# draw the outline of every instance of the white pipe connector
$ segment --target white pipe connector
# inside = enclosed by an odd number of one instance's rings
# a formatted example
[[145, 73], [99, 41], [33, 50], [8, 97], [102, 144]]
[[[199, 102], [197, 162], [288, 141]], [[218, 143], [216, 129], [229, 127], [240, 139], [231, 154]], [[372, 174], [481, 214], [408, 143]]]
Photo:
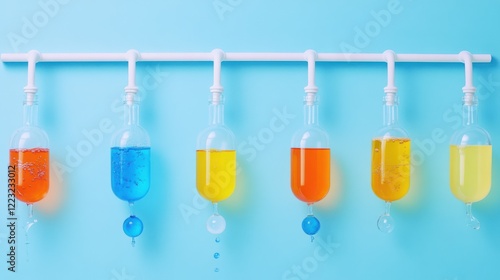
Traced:
[[136, 85], [136, 63], [140, 58], [140, 54], [138, 51], [134, 50], [128, 50], [126, 54], [128, 65], [128, 84], [126, 88], [125, 86], [125, 92], [128, 93], [132, 93], [134, 94], [138, 92], [138, 88]]
[[385, 104], [389, 106], [393, 106], [396, 102], [396, 98], [397, 88], [395, 85], [395, 67], [396, 55], [394, 51], [390, 50], [386, 50], [384, 53], [385, 58], [387, 63], [387, 85], [384, 89], [385, 95]]
[[474, 95], [476, 91], [476, 89], [473, 84], [473, 77], [472, 54], [467, 51], [463, 51], [459, 53], [460, 60], [464, 63], [465, 67], [465, 85], [462, 89], [462, 90], [464, 94], [464, 104], [467, 105], [472, 105], [474, 102]]
[[27, 56], [28, 68], [27, 70], [28, 74], [27, 84], [24, 88], [24, 92], [26, 93], [26, 104], [28, 105], [32, 105], [35, 100], [35, 93], [36, 95], [38, 89], [35, 84], [35, 79], [36, 65], [40, 58], [40, 54], [39, 52], [35, 50], [30, 50], [32, 51], [29, 51]]
[[307, 50], [304, 54], [305, 60], [307, 61], [308, 65], [308, 83], [306, 87], [304, 88], [306, 95], [305, 99], [305, 103], [308, 105], [312, 105], [316, 99], [316, 93], [318, 92], [318, 88], [315, 84], [315, 63], [317, 59], [317, 53], [313, 50]]
[[125, 100], [126, 104], [130, 105], [133, 104], [135, 96], [138, 92], [139, 90], [137, 86], [136, 85], [136, 63], [140, 58], [140, 54], [138, 51], [134, 50], [129, 50], [126, 54], [128, 65], [128, 84], [125, 88]]
[[215, 49], [212, 51], [213, 59], [213, 66], [214, 70], [213, 77], [213, 84], [210, 88], [210, 92], [212, 93], [212, 97], [211, 102], [215, 104], [219, 104], [222, 100], [223, 86], [222, 88], [221, 81], [221, 64], [222, 62], [225, 58], [225, 53], [220, 49]]
[[386, 50], [384, 53], [385, 58], [387, 63], [387, 85], [384, 89], [385, 94], [386, 93], [397, 93], [397, 88], [395, 85], [395, 67], [396, 55], [394, 51], [390, 50]]

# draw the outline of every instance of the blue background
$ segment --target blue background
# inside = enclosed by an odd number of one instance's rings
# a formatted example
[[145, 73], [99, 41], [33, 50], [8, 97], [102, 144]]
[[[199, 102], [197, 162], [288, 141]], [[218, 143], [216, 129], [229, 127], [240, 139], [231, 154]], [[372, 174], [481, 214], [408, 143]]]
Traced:
[[[122, 125], [121, 97], [128, 80], [126, 63], [39, 63], [36, 74], [40, 107], [39, 122], [49, 135], [51, 152], [51, 190], [49, 196], [34, 207], [39, 222], [31, 229], [30, 261], [26, 261], [23, 230], [18, 230], [17, 273], [7, 272], [7, 198], [7, 169], [10, 134], [21, 125], [23, 92], [26, 81], [26, 63], [0, 63], [1, 124], [0, 129], [0, 166], [6, 167], [0, 177], [5, 186], [0, 193], [0, 279], [13, 279], [399, 279], [499, 279], [497, 261], [500, 257], [500, 185], [498, 173], [499, 149], [493, 148], [493, 184], [489, 196], [472, 207], [482, 229], [471, 231], [464, 225], [464, 206], [449, 192], [448, 145], [450, 136], [458, 128], [464, 75], [463, 64], [397, 63], [396, 78], [400, 99], [400, 122], [412, 138], [413, 169], [410, 193], [391, 208], [397, 227], [389, 236], [377, 231], [376, 220], [383, 210], [383, 202], [372, 193], [370, 185], [370, 140], [382, 122], [382, 99], [386, 78], [385, 63], [317, 63], [317, 81], [320, 97], [320, 121], [330, 136], [332, 152], [332, 186], [329, 194], [314, 210], [322, 225], [317, 241], [311, 244], [299, 225], [306, 214], [306, 206], [294, 197], [289, 186], [289, 149], [292, 133], [302, 125], [302, 98], [307, 79], [306, 63], [265, 62], [223, 62], [222, 78], [226, 99], [226, 122], [237, 136], [239, 173], [235, 194], [219, 206], [228, 224], [218, 245], [204, 227], [212, 208], [195, 193], [195, 145], [198, 132], [207, 125], [207, 101], [212, 80], [212, 64], [207, 62], [138, 63], [137, 82], [145, 100], [141, 103], [141, 123], [150, 132], [152, 147], [152, 183], [149, 195], [136, 203], [136, 212], [146, 226], [134, 249], [120, 227], [128, 214], [128, 206], [113, 195], [110, 185], [109, 146], [112, 133]], [[498, 33], [500, 4], [496, 1], [325, 1], [199, 0], [181, 1], [93, 1], [61, 0], [48, 9], [49, 0], [16, 2], [0, 0], [0, 53], [24, 52], [34, 49], [44, 52], [124, 52], [133, 48], [143, 52], [209, 52], [216, 47], [228, 52], [302, 52], [310, 48], [320, 52], [382, 52], [389, 48], [398, 53], [458, 53], [463, 50], [494, 55], [492, 64], [474, 64], [474, 76], [479, 98], [479, 123], [491, 133], [494, 146], [499, 145], [500, 72], [496, 58], [500, 57]], [[293, 116], [270, 134], [270, 125], [283, 111]], [[23, 224], [26, 207], [19, 202], [17, 214]], [[249, 145], [251, 137], [263, 138], [258, 148]], [[383, 9], [391, 18], [375, 20]], [[222, 255], [217, 261], [212, 257], [215, 251]], [[86, 131], [96, 137], [89, 141]]]

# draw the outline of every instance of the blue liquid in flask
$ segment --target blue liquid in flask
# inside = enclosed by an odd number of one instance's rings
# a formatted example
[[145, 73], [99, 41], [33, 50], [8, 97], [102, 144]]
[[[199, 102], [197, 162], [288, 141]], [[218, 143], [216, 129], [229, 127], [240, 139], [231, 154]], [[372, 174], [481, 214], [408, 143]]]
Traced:
[[150, 147], [128, 147], [124, 148], [114, 147], [111, 150], [111, 155], [112, 177], [111, 175], [112, 190], [117, 197], [125, 201], [132, 202], [136, 201], [144, 197], [148, 193], [150, 186]]

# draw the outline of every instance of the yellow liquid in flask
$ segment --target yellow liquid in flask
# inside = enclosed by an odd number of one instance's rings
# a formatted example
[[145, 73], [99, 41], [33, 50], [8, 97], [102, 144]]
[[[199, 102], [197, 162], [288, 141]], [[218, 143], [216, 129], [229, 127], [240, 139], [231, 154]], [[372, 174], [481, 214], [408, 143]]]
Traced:
[[488, 195], [491, 187], [492, 150], [492, 145], [472, 145], [464, 146], [450, 145], [450, 187], [452, 192], [456, 198], [466, 203], [470, 203], [480, 201]]
[[373, 192], [382, 200], [390, 202], [400, 199], [406, 195], [409, 190], [410, 184], [410, 151], [411, 141], [407, 138], [391, 138], [389, 139], [374, 139], [372, 142], [372, 148], [371, 183]]
[[234, 191], [236, 183], [236, 150], [196, 150], [196, 184], [199, 194], [206, 199], [214, 203], [227, 199]]

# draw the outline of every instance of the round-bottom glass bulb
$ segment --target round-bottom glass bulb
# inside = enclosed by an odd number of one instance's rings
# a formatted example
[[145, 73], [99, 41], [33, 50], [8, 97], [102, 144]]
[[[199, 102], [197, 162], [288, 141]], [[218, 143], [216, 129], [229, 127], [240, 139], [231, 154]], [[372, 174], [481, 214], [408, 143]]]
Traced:
[[212, 214], [208, 219], [206, 224], [207, 228], [208, 231], [213, 234], [220, 234], [224, 231], [226, 227], [226, 223], [225, 218], [218, 214]]
[[318, 219], [314, 216], [312, 215], [308, 215], [302, 222], [302, 228], [304, 232], [308, 235], [314, 235], [319, 231], [320, 227], [320, 223]]
[[379, 218], [377, 222], [378, 229], [382, 232], [385, 233], [391, 233], [394, 229], [394, 220], [390, 215], [386, 214], [382, 214]]
[[126, 235], [133, 238], [138, 236], [142, 233], [143, 229], [143, 225], [142, 221], [138, 218], [136, 216], [132, 215], [125, 220], [123, 224], [123, 230]]

